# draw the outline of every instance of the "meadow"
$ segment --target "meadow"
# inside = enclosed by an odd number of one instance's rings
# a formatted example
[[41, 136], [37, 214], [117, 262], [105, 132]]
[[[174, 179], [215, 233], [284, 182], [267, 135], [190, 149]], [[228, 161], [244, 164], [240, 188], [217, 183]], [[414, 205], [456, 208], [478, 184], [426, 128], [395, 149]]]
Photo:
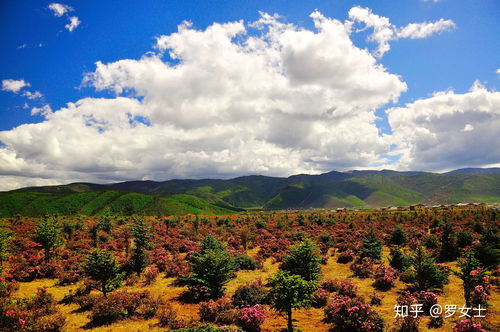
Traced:
[[[47, 216], [39, 218], [16, 216], [0, 220], [0, 331], [271, 331], [500, 331], [499, 210], [487, 208], [449, 210], [334, 212], [260, 212], [229, 215], [139, 216], [120, 216], [109, 214], [98, 216]], [[395, 309], [407, 306], [410, 314], [396, 316]], [[442, 308], [442, 313], [433, 312], [432, 308]]]

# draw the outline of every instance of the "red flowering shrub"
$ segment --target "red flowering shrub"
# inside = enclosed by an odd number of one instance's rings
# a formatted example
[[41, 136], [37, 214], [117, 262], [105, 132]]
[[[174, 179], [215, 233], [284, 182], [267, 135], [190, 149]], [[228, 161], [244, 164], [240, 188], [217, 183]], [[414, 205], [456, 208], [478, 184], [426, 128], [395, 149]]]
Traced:
[[416, 317], [413, 315], [409, 315], [403, 318], [399, 318], [396, 320], [396, 324], [397, 328], [396, 331], [401, 332], [418, 332], [419, 330], [419, 326], [421, 319], [421, 317]]
[[479, 285], [475, 286], [473, 291], [471, 295], [471, 305], [476, 306], [480, 304], [486, 304], [489, 299], [489, 296], [486, 290], [483, 286]]
[[72, 300], [68, 298], [68, 301], [70, 301], [78, 305], [80, 311], [84, 311], [91, 310], [94, 306], [100, 300], [100, 296], [95, 294], [88, 294], [84, 295], [74, 296]]
[[320, 288], [321, 288], [331, 293], [336, 291], [337, 289], [337, 281], [330, 279], [325, 279], [322, 283], [321, 281]]
[[7, 298], [11, 296], [18, 288], [19, 287], [17, 282], [13, 281], [9, 281], [5, 278], [4, 277], [0, 277], [0, 298]]
[[319, 308], [324, 307], [327, 303], [329, 295], [329, 292], [326, 290], [322, 288], [318, 288], [313, 294], [312, 302], [314, 307]]
[[147, 267], [144, 272], [145, 281], [146, 285], [150, 285], [151, 284], [155, 281], [159, 274], [159, 269], [155, 266], [157, 265], [151, 265]]
[[349, 249], [348, 250], [341, 252], [338, 257], [337, 260], [338, 263], [345, 264], [350, 262], [353, 261], [354, 257], [354, 251]]
[[261, 243], [260, 249], [257, 255], [263, 258], [267, 258], [272, 257], [277, 262], [281, 262], [285, 256], [289, 255], [289, 248], [292, 244], [292, 242], [286, 239], [274, 239], [274, 240]]
[[[419, 325], [422, 317], [416, 317], [410, 314], [408, 316], [401, 318], [396, 319], [397, 332], [417, 332], [419, 329]], [[413, 294], [408, 291], [404, 291], [397, 299], [397, 304], [403, 306], [407, 306], [409, 307], [414, 304], [419, 304], [417, 298]]]
[[415, 293], [415, 297], [418, 303], [423, 305], [422, 309], [424, 312], [424, 314], [429, 315], [431, 307], [436, 304], [437, 304], [438, 300], [438, 298], [436, 294], [431, 292], [423, 291]]
[[486, 332], [486, 330], [482, 328], [481, 324], [473, 322], [472, 320], [468, 319], [464, 320], [462, 320], [457, 323], [453, 326], [453, 332]]
[[373, 264], [374, 266], [373, 259], [372, 259], [368, 257], [365, 257], [361, 259], [363, 260], [358, 260], [351, 264], [350, 269], [354, 274], [356, 276], [360, 278], [367, 278], [371, 276], [373, 272]]
[[171, 254], [165, 249], [160, 247], [153, 250], [153, 257], [152, 261], [156, 266], [160, 272], [165, 272], [167, 277], [177, 277], [188, 272], [188, 265], [185, 259], [182, 259], [177, 253]]
[[324, 322], [334, 324], [334, 328], [339, 331], [379, 332], [383, 331], [384, 323], [381, 317], [376, 312], [371, 309], [370, 305], [357, 298], [352, 299], [346, 296], [336, 296], [327, 306], [324, 310]]
[[374, 285], [375, 288], [382, 291], [386, 291], [392, 288], [397, 277], [397, 271], [389, 266], [384, 266], [386, 265], [382, 264], [377, 267], [374, 273], [375, 280]]
[[352, 281], [347, 279], [344, 279], [337, 283], [337, 291], [339, 295], [346, 296], [353, 298], [357, 296], [357, 288], [356, 284]]
[[47, 292], [45, 288], [39, 288], [35, 296], [31, 298], [22, 299], [14, 301], [2, 301], [0, 298], [0, 330], [4, 331], [62, 331], [65, 323], [65, 318], [56, 310], [55, 301], [52, 295]]
[[250, 307], [246, 307], [239, 309], [236, 322], [241, 327], [246, 331], [252, 332], [256, 331], [260, 331], [260, 326], [264, 321], [267, 315], [267, 312], [265, 308], [257, 304], [257, 305]]
[[149, 292], [146, 291], [142, 292], [133, 293], [125, 292], [116, 292], [109, 294], [107, 298], [102, 297], [93, 305], [90, 317], [93, 322], [99, 324], [108, 323], [134, 316], [149, 318], [153, 317], [161, 303], [158, 299], [154, 299], [150, 297]]
[[169, 303], [165, 305], [161, 305], [157, 311], [156, 316], [159, 321], [158, 325], [165, 328], [172, 329], [178, 329], [186, 327], [188, 324], [182, 320], [177, 317], [177, 313]]
[[199, 308], [199, 312], [200, 320], [204, 322], [211, 322], [221, 324], [230, 324], [234, 323], [237, 314], [230, 301], [226, 298], [222, 298], [216, 301], [211, 300], [207, 302], [201, 302]]
[[406, 306], [410, 306], [413, 304], [417, 304], [417, 300], [415, 296], [411, 293], [408, 291], [404, 291], [397, 299], [397, 304], [399, 305]]
[[68, 250], [65, 250], [62, 254], [60, 259], [58, 260], [57, 265], [55, 271], [55, 275], [60, 285], [64, 285], [73, 284], [77, 282], [81, 279], [81, 274], [80, 272], [81, 268], [81, 264], [83, 261], [83, 257], [79, 255], [75, 255]]
[[45, 264], [44, 259], [43, 253], [38, 250], [42, 246], [34, 242], [24, 244], [26, 245], [26, 249], [20, 252], [10, 256], [9, 265], [9, 274], [14, 279], [18, 281], [30, 281], [44, 276], [43, 270], [43, 265]]

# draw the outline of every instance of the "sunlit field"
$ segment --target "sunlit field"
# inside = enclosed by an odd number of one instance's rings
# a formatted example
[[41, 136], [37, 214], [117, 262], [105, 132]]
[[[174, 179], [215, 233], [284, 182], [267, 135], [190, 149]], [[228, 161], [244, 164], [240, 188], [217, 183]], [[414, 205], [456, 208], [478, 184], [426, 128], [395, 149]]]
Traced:
[[[179, 217], [105, 216], [100, 217], [56, 216], [41, 218], [14, 217], [2, 220], [0, 230], [0, 255], [2, 262], [0, 285], [0, 331], [166, 331], [277, 331], [290, 329], [308, 331], [498, 331], [500, 327], [500, 311], [498, 256], [499, 244], [499, 211], [486, 208], [471, 209], [382, 212], [266, 212], [221, 216], [188, 215]], [[406, 317], [395, 309], [408, 306], [409, 313]]]

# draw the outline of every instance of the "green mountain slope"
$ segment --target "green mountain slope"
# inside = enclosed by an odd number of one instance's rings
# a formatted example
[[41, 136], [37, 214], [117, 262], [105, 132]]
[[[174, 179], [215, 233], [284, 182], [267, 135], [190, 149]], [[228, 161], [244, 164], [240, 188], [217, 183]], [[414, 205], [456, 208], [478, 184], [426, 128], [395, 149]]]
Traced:
[[285, 178], [261, 176], [247, 176], [225, 180], [216, 179], [153, 181], [134, 181], [103, 185], [87, 183], [79, 183], [57, 186], [35, 187], [19, 189], [8, 193], [0, 193], [0, 215], [11, 215], [15, 213], [26, 215], [35, 215], [43, 213], [77, 214], [92, 215], [109, 212], [120, 214], [141, 213], [145, 214], [228, 213], [247, 208], [282, 209], [312, 208], [359, 207], [403, 206], [417, 203], [436, 204], [444, 204], [464, 202], [500, 202], [500, 175], [492, 171], [475, 169], [467, 172], [458, 171], [443, 174], [422, 172], [370, 171], [330, 172], [318, 175], [299, 174]]
[[204, 214], [226, 214], [237, 213], [240, 209], [217, 206], [192, 195], [179, 194], [163, 197], [130, 192], [110, 191], [91, 191], [79, 193], [49, 193], [27, 192], [12, 192], [0, 193], [0, 217], [8, 217], [18, 214], [24, 216], [41, 216], [47, 214], [70, 215], [99, 215], [109, 213], [121, 215], [130, 215], [134, 214], [153, 215]]

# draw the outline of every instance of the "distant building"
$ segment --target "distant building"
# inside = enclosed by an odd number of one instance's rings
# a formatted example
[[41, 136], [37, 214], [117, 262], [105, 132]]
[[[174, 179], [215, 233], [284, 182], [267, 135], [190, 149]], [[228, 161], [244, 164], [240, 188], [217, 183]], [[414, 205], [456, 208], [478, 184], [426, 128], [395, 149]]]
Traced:
[[410, 211], [423, 210], [425, 207], [425, 205], [420, 203], [421, 204], [418, 204], [410, 205]]

